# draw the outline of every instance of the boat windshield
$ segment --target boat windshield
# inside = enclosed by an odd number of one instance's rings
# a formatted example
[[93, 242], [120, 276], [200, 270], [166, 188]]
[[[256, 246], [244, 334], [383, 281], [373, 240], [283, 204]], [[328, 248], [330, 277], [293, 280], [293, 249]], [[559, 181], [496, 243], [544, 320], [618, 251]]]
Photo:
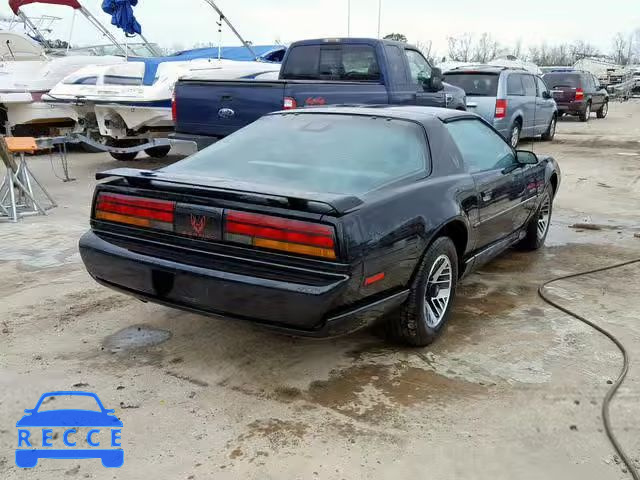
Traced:
[[[103, 45], [95, 45], [72, 48], [68, 51], [65, 49], [58, 49], [46, 52], [51, 56], [57, 57], [70, 56], [122, 56], [122, 51], [112, 44], [105, 44]], [[149, 46], [143, 43], [129, 43], [127, 46], [131, 56], [140, 57], [151, 57], [155, 56]], [[153, 47], [158, 48], [154, 43]]]

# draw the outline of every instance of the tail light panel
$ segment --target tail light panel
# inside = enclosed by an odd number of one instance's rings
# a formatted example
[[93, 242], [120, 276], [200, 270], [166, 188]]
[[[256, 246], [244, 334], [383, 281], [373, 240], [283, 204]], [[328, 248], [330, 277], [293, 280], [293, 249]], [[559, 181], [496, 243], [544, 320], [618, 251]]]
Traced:
[[111, 193], [99, 193], [96, 200], [94, 215], [97, 220], [113, 222], [138, 227], [149, 228], [167, 231], [173, 231], [175, 215], [175, 202]]
[[581, 88], [577, 88], [575, 94], [575, 100], [584, 100], [584, 90]]
[[497, 119], [501, 119], [506, 117], [507, 109], [507, 100], [505, 99], [498, 99], [496, 100], [495, 111], [495, 118]]
[[173, 123], [177, 123], [177, 109], [176, 94], [175, 87], [172, 93], [171, 107], [172, 117]]

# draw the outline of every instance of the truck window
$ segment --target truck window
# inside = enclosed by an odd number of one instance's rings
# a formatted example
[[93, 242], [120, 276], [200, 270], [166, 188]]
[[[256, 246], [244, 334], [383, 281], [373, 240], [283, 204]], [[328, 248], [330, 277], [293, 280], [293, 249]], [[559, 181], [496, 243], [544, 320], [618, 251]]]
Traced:
[[421, 53], [415, 50], [410, 50], [405, 50], [409, 66], [412, 82], [418, 85], [422, 84], [425, 79], [429, 79], [431, 76], [431, 67], [427, 61]]
[[396, 85], [401, 84], [407, 84], [407, 74], [403, 56], [400, 48], [394, 45], [387, 45], [385, 49], [388, 61], [388, 70], [391, 82]]
[[325, 46], [309, 45], [303, 45], [292, 48], [285, 63], [282, 78], [287, 79], [313, 79], [343, 81], [355, 80], [364, 81], [379, 81], [381, 76], [374, 48], [368, 45], [329, 45]]

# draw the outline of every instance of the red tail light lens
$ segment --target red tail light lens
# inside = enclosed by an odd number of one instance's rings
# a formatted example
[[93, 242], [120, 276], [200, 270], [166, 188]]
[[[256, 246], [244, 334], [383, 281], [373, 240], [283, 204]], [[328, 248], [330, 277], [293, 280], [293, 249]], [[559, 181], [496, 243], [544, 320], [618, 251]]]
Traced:
[[172, 112], [172, 119], [174, 123], [177, 123], [177, 108], [176, 95], [175, 88], [172, 94], [171, 108]]
[[580, 88], [577, 88], [576, 91], [575, 96], [575, 100], [583, 100], [584, 98], [584, 90]]
[[96, 201], [95, 214], [95, 219], [106, 221], [141, 227], [151, 228], [169, 231], [173, 231], [173, 227], [175, 208], [175, 202], [166, 201], [140, 197], [134, 197], [126, 195], [107, 193], [100, 193]]
[[496, 100], [495, 111], [495, 118], [498, 119], [504, 118], [506, 117], [507, 107], [507, 100], [505, 99], [498, 99]]
[[227, 241], [291, 253], [319, 257], [326, 259], [336, 259], [335, 240], [335, 230], [329, 226], [265, 215], [234, 211], [227, 211], [225, 216], [224, 237]]
[[298, 106], [296, 101], [295, 98], [291, 97], [285, 97], [284, 100], [283, 109], [285, 110], [296, 109]]

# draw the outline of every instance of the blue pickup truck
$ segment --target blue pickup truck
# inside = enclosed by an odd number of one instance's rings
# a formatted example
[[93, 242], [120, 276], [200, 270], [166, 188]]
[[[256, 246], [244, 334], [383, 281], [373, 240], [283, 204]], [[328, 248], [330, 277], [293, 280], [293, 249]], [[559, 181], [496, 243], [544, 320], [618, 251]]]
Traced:
[[286, 52], [277, 80], [216, 80], [207, 78], [206, 72], [195, 73], [181, 79], [175, 86], [173, 110], [176, 129], [175, 138], [195, 141], [202, 148], [253, 122], [265, 114], [275, 111], [311, 106], [345, 104], [381, 104], [435, 106], [466, 110], [465, 92], [460, 88], [444, 83], [441, 71], [431, 66], [417, 48], [407, 44], [385, 40], [345, 38], [308, 40], [293, 43]]

